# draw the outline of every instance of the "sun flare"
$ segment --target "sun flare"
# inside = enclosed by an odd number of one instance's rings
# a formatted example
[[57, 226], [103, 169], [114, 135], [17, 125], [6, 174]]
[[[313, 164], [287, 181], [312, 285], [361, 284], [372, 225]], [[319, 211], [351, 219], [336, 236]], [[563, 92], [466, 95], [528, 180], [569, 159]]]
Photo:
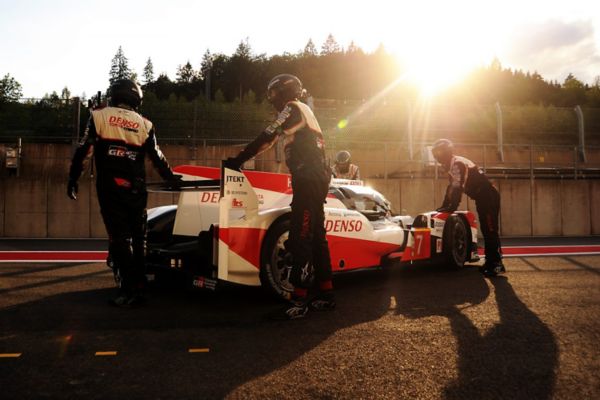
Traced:
[[395, 41], [391, 43], [390, 50], [396, 57], [406, 77], [406, 81], [418, 87], [422, 96], [430, 97], [457, 83], [476, 67], [482, 65], [490, 63], [494, 56], [496, 45], [501, 39], [498, 35], [498, 30], [490, 25], [485, 25], [483, 21], [474, 21], [466, 14], [461, 17], [455, 14], [453, 18], [448, 18], [442, 13], [430, 16], [427, 24], [412, 24], [409, 20], [394, 37]]

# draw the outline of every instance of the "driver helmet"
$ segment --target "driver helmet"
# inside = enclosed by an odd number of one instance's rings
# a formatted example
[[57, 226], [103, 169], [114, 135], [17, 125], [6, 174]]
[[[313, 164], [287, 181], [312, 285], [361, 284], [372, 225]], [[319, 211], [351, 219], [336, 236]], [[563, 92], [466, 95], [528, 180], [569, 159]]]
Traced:
[[302, 84], [298, 77], [290, 74], [281, 74], [274, 77], [269, 83], [267, 89], [267, 99], [277, 110], [281, 111], [289, 101], [290, 101], [302, 98], [306, 92], [303, 88]]
[[434, 157], [437, 161], [442, 162], [445, 160], [449, 160], [453, 155], [454, 147], [453, 143], [447, 139], [443, 138], [437, 140], [432, 146], [431, 150]]
[[336, 155], [335, 164], [339, 172], [343, 173], [347, 173], [348, 172], [351, 161], [351, 155], [349, 151], [343, 150], [344, 151], [339, 151]]
[[119, 79], [111, 84], [108, 93], [109, 101], [109, 105], [112, 106], [125, 105], [130, 107], [136, 111], [141, 104], [143, 97], [143, 93], [139, 85], [134, 81], [130, 79]]

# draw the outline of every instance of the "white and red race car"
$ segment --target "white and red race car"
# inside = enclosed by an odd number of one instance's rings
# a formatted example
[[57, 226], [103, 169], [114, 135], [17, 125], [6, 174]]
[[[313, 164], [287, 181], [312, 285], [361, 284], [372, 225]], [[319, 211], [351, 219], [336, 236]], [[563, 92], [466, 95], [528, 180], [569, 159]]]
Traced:
[[[293, 289], [289, 281], [291, 256], [284, 246], [289, 230], [290, 204], [292, 196], [290, 176], [286, 174], [194, 166], [179, 166], [174, 170], [183, 176], [183, 183], [176, 188], [156, 186], [154, 190], [181, 191], [177, 205], [159, 207], [148, 210], [147, 259], [148, 273], [160, 274], [166, 270], [186, 272], [195, 287], [214, 289], [219, 281], [266, 287], [279, 296], [286, 298]], [[357, 181], [332, 179], [325, 207], [325, 224], [330, 251], [333, 273], [369, 268], [377, 268], [391, 261], [410, 262], [435, 258], [454, 267], [462, 267], [465, 262], [477, 260], [477, 229], [474, 214], [467, 211], [458, 211], [452, 214], [432, 212], [423, 213], [413, 219], [409, 216], [393, 216], [390, 204], [381, 194]]]

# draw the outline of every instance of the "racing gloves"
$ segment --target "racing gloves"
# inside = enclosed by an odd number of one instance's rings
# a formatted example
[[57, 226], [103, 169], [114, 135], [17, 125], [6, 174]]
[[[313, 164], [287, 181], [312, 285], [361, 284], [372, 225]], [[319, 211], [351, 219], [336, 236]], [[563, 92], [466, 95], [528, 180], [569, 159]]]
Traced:
[[223, 167], [225, 167], [229, 169], [240, 171], [243, 164], [243, 161], [238, 157], [230, 157], [223, 161]]
[[67, 186], [67, 195], [70, 199], [75, 200], [77, 199], [78, 188], [78, 184], [76, 180], [70, 179], [69, 180]]

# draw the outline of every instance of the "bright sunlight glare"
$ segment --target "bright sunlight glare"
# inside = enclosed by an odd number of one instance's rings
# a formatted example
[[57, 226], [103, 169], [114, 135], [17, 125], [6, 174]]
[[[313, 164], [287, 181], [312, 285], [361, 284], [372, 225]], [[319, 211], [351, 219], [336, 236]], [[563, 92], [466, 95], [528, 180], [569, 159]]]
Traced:
[[457, 83], [476, 67], [490, 63], [501, 45], [502, 40], [499, 35], [500, 29], [489, 21], [477, 20], [473, 19], [469, 13], [456, 13], [449, 19], [446, 13], [441, 12], [434, 14], [430, 14], [426, 23], [412, 23], [408, 19], [396, 34], [397, 39], [395, 43], [390, 43], [390, 51], [395, 54], [406, 75], [406, 81], [418, 87], [423, 97], [431, 97], [452, 85]]

